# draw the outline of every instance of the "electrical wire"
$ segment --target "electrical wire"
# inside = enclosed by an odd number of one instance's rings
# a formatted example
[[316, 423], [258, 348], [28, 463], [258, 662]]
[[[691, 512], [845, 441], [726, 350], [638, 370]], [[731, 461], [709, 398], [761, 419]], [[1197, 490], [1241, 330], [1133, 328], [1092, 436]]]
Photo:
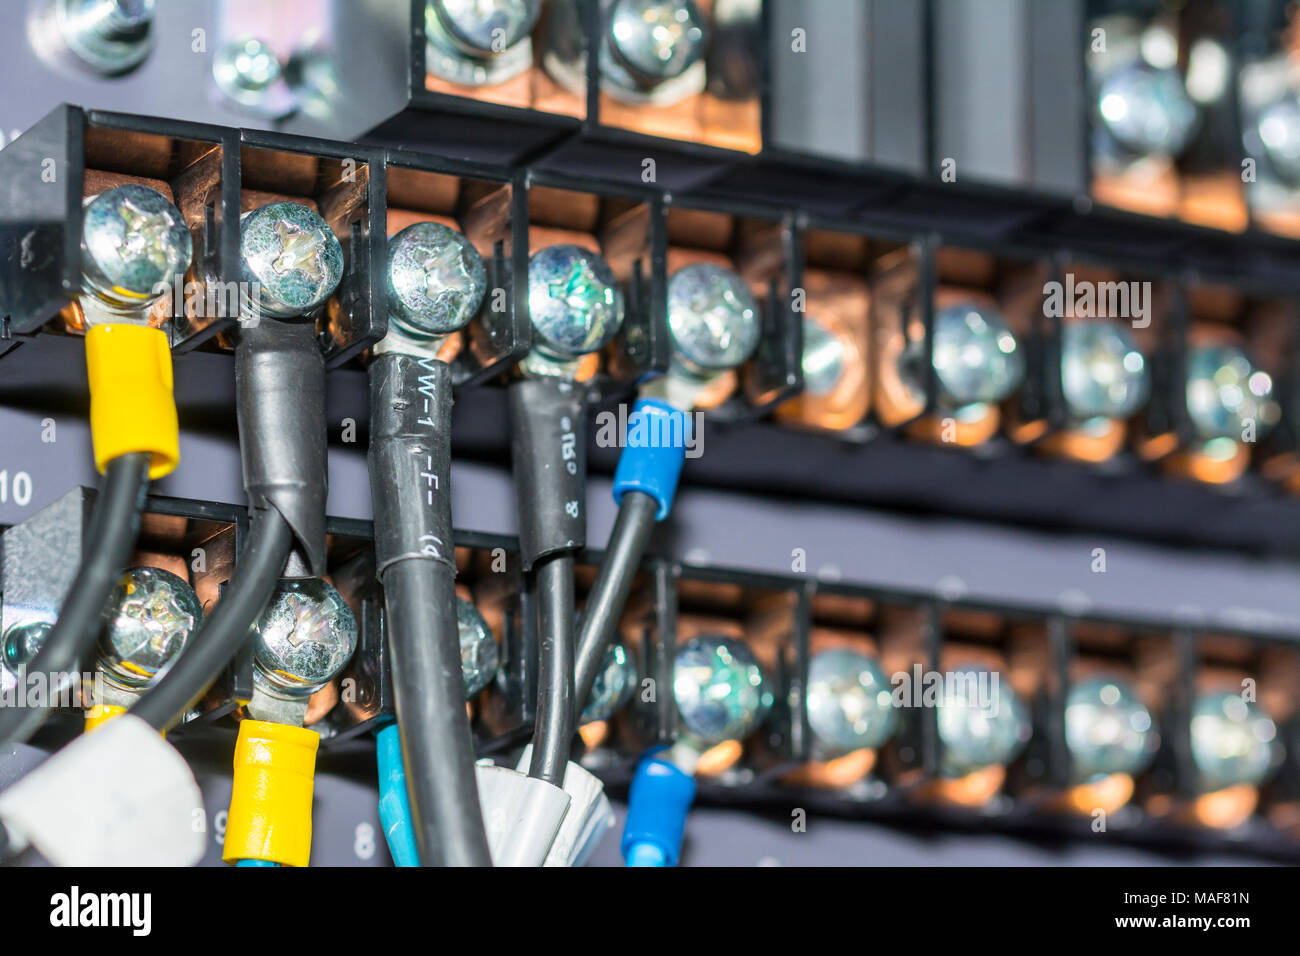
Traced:
[[464, 687], [460, 657], [453, 571], [439, 563], [404, 559], [389, 566], [383, 574], [384, 607], [389, 639], [396, 710], [413, 825], [419, 857], [423, 865], [488, 866], [492, 865], [479, 802], [472, 741], [464, 700]]
[[[99, 637], [108, 601], [129, 560], [135, 542], [148, 484], [150, 454], [133, 452], [110, 460], [82, 545], [81, 559], [55, 623], [25, 671], [50, 675], [69, 673], [82, 660]], [[49, 709], [44, 707], [12, 707], [0, 709], [0, 745], [24, 742], [39, 727]]]
[[574, 558], [572, 552], [561, 552], [545, 558], [535, 566], [539, 622], [538, 645], [539, 671], [539, 697], [529, 774], [562, 788], [569, 756], [575, 721], [574, 702]]
[[449, 367], [434, 358], [388, 352], [372, 357], [369, 367], [371, 430], [368, 464], [375, 525], [375, 558], [384, 597], [384, 626], [387, 635], [406, 799], [389, 802], [413, 835], [419, 861], [425, 865], [490, 866], [492, 862], [481, 811], [460, 655], [450, 494], [450, 430], [452, 387]]
[[623, 496], [604, 557], [584, 607], [577, 640], [574, 700], [575, 715], [580, 714], [589, 698], [606, 649], [613, 637], [621, 614], [656, 521], [658, 502], [652, 496], [636, 491], [628, 491]]
[[234, 574], [212, 613], [190, 638], [178, 659], [129, 711], [157, 729], [164, 730], [198, 700], [248, 638], [252, 628], [272, 596], [294, 541], [289, 525], [274, 507], [254, 509], [247, 543], [237, 558]]

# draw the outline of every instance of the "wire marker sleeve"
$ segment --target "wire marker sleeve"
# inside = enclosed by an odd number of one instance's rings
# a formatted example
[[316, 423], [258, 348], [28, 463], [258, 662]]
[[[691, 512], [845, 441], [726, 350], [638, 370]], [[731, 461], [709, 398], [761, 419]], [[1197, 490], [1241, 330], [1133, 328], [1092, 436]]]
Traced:
[[529, 571], [544, 556], [583, 548], [586, 538], [586, 406], [582, 385], [554, 378], [518, 379], [508, 387], [512, 466], [519, 521], [522, 569]]
[[327, 483], [324, 363], [311, 321], [262, 320], [239, 330], [235, 366], [237, 409], [244, 484], [252, 507], [273, 507], [287, 521], [310, 576], [321, 577], [326, 571], [325, 511]]

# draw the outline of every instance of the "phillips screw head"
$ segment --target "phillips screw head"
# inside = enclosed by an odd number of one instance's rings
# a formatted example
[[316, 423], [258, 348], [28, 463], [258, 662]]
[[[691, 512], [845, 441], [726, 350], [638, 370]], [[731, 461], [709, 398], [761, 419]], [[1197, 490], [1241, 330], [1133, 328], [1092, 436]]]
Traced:
[[705, 379], [743, 364], [757, 348], [761, 332], [761, 321], [757, 303], [744, 280], [734, 271], [710, 264], [694, 264], [678, 269], [668, 282], [668, 322], [674, 345], [674, 363], [689, 376]]
[[[932, 357], [940, 399], [946, 407], [959, 407], [973, 404], [999, 402], [1015, 391], [1023, 379], [1025, 371], [1024, 359], [1016, 339], [1001, 315], [992, 309], [972, 304], [961, 304], [938, 310], [934, 317]], [[900, 358], [900, 374], [918, 396], [924, 395], [923, 342], [910, 343]]]
[[91, 70], [106, 75], [118, 75], [137, 67], [147, 56], [152, 46], [152, 28], [155, 0], [57, 0], [54, 10], [61, 34], [69, 50]]
[[624, 295], [607, 263], [601, 256], [575, 245], [556, 245], [540, 249], [530, 259], [528, 304], [534, 333], [534, 346], [545, 356], [556, 361], [567, 362], [602, 348], [618, 333], [625, 316]]
[[1273, 397], [1274, 387], [1271, 375], [1256, 367], [1244, 350], [1234, 345], [1210, 345], [1191, 348], [1187, 358], [1186, 400], [1189, 417], [1199, 437], [1207, 441], [1220, 438], [1241, 440], [1249, 423], [1253, 423], [1258, 437], [1269, 430], [1280, 418], [1280, 408]]
[[355, 650], [357, 642], [357, 626], [352, 611], [336, 589], [321, 579], [281, 580], [255, 627], [255, 676], [276, 696], [300, 697], [309, 695], [327, 683], [343, 669]]
[[324, 304], [337, 287], [342, 277], [344, 259], [341, 245], [324, 219], [308, 206], [288, 201], [278, 201], [259, 207], [241, 218], [241, 278], [245, 286], [244, 296], [249, 298], [256, 287], [256, 298], [244, 305], [259, 313], [278, 318], [296, 318], [312, 312]]
[[1002, 675], [979, 666], [967, 666], [945, 674], [937, 704], [938, 733], [943, 745], [942, 771], [946, 776], [960, 777], [989, 766], [1010, 764], [1029, 740], [1032, 730], [1025, 704]]
[[463, 52], [473, 57], [484, 57], [503, 52], [529, 35], [536, 23], [540, 12], [538, 0], [429, 0], [426, 7], [426, 25], [430, 18], [435, 18], [443, 33]]
[[637, 665], [634, 657], [625, 644], [615, 641], [607, 646], [588, 700], [580, 716], [580, 723], [585, 724], [609, 719], [629, 702], [636, 690], [638, 679]]
[[1241, 784], [1259, 785], [1268, 777], [1281, 755], [1276, 725], [1258, 705], [1233, 692], [1209, 692], [1198, 695], [1194, 703], [1191, 718], [1191, 752], [1204, 791], [1211, 792]]
[[879, 747], [891, 737], [897, 726], [897, 713], [892, 700], [892, 688], [878, 661], [873, 657], [845, 648], [823, 650], [809, 660], [806, 702], [809, 724], [824, 756], [838, 756], [858, 749]]
[[615, 0], [608, 14], [609, 50], [641, 85], [654, 85], [681, 75], [702, 57], [707, 45], [707, 23], [693, 0]]
[[1146, 361], [1129, 331], [1118, 322], [1090, 319], [1066, 323], [1062, 331], [1061, 366], [1063, 395], [1073, 417], [1078, 420], [1094, 418], [1126, 419], [1138, 411], [1146, 401], [1150, 391], [1150, 376]]
[[831, 394], [844, 372], [844, 343], [840, 338], [810, 317], [806, 317], [803, 322], [803, 342], [802, 365], [805, 392], [817, 398]]
[[1188, 94], [1182, 78], [1175, 69], [1152, 67], [1140, 62], [1116, 70], [1102, 81], [1098, 94], [1097, 106], [1102, 124], [1120, 146], [1136, 155], [1171, 157], [1179, 155], [1190, 141], [1198, 123], [1197, 107]]
[[83, 288], [86, 293], [115, 307], [125, 309], [144, 309], [158, 299], [160, 287], [172, 287], [176, 278], [189, 267], [192, 255], [192, 237], [180, 211], [158, 191], [138, 184], [126, 184], [105, 191], [90, 199], [83, 208], [82, 249]]
[[1066, 744], [1072, 759], [1075, 779], [1082, 783], [1091, 782], [1113, 774], [1137, 775], [1149, 764], [1159, 744], [1159, 739], [1150, 713], [1128, 681], [1110, 676], [1088, 679], [1072, 686], [1066, 700], [1065, 721]]
[[482, 615], [472, 603], [457, 597], [457, 618], [461, 661], [466, 700], [474, 698], [493, 680], [497, 672], [499, 660], [499, 650], [493, 634]]
[[387, 276], [389, 313], [396, 325], [404, 332], [416, 338], [427, 339], [455, 332], [467, 324], [478, 311], [486, 292], [486, 271], [480, 255], [463, 234], [439, 223], [420, 222], [404, 229], [389, 239]]
[[691, 639], [680, 647], [675, 658], [673, 676], [673, 693], [679, 715], [685, 730], [707, 746], [730, 740], [742, 740], [755, 730], [766, 716], [773, 700], [759, 665], [743, 641], [729, 637], [705, 635]]
[[99, 661], [107, 678], [125, 687], [136, 688], [146, 686], [180, 654], [190, 635], [203, 619], [202, 606], [194, 590], [185, 580], [166, 570], [152, 567], [136, 567], [125, 572], [112, 592], [108, 625], [99, 642]]

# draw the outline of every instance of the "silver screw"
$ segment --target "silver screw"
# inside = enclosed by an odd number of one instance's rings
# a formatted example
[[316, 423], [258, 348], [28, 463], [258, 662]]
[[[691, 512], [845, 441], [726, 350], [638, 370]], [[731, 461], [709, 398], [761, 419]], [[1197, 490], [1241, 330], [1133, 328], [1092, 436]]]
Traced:
[[1061, 361], [1063, 395], [1073, 417], [1080, 420], [1098, 417], [1124, 419], [1134, 414], [1146, 401], [1151, 389], [1147, 365], [1130, 332], [1121, 323], [1099, 320], [1069, 322], [1063, 327]]
[[580, 716], [580, 723], [585, 724], [609, 719], [629, 702], [637, 687], [638, 675], [635, 659], [624, 643], [614, 641], [606, 649], [589, 697]]
[[499, 661], [499, 651], [493, 633], [482, 616], [473, 604], [457, 597], [457, 616], [461, 661], [466, 699], [470, 700], [486, 687], [496, 675]]
[[1241, 784], [1259, 785], [1269, 775], [1280, 752], [1276, 725], [1255, 703], [1245, 700], [1239, 693], [1209, 692], [1198, 695], [1194, 703], [1191, 720], [1191, 751], [1204, 790], [1210, 792]]
[[685, 730], [707, 746], [729, 740], [743, 740], [759, 726], [771, 705], [772, 699], [760, 667], [743, 641], [720, 636], [701, 636], [690, 640], [681, 646], [675, 658], [673, 692], [679, 715]]
[[809, 724], [823, 753], [828, 756], [844, 754], [857, 749], [879, 747], [893, 735], [897, 724], [897, 713], [893, 705], [890, 683], [876, 658], [848, 649], [830, 649], [814, 655], [809, 662], [806, 702]]
[[1240, 440], [1249, 423], [1253, 423], [1257, 436], [1267, 431], [1280, 418], [1280, 407], [1273, 399], [1274, 384], [1269, 374], [1259, 369], [1242, 349], [1233, 345], [1213, 345], [1191, 348], [1187, 360], [1186, 402], [1190, 420], [1200, 438], [1206, 441], [1223, 438]]
[[279, 58], [270, 46], [259, 38], [243, 37], [224, 44], [213, 57], [212, 73], [215, 84], [220, 92], [238, 106], [259, 116], [275, 119], [284, 118], [297, 111], [300, 105], [297, 93], [290, 87]]
[[[934, 316], [932, 355], [940, 397], [945, 405], [956, 406], [1000, 402], [1018, 388], [1025, 371], [1024, 360], [1015, 337], [1000, 314], [989, 308], [972, 304], [963, 304], [940, 309]], [[923, 342], [910, 343], [900, 358], [900, 374], [919, 397], [924, 391], [921, 364], [923, 360]]]
[[641, 86], [651, 86], [681, 75], [702, 57], [706, 46], [707, 31], [706, 22], [692, 0], [615, 0], [608, 15], [610, 48]]
[[1300, 182], [1300, 99], [1295, 91], [1288, 91], [1284, 96], [1266, 105], [1260, 110], [1255, 123], [1255, 134], [1262, 146], [1271, 168], [1280, 178], [1290, 183]]
[[820, 397], [829, 394], [839, 381], [844, 369], [844, 344], [840, 338], [810, 317], [805, 317], [803, 324], [803, 344], [802, 365], [805, 393]]
[[744, 280], [734, 271], [709, 264], [696, 264], [681, 268], [670, 277], [667, 290], [669, 327], [674, 343], [674, 365], [688, 377], [707, 379], [740, 365], [750, 357], [758, 344], [761, 328], [757, 303]]
[[192, 254], [192, 237], [180, 211], [156, 190], [137, 184], [128, 184], [107, 190], [90, 199], [83, 208], [82, 249], [83, 290], [89, 296], [108, 305], [113, 310], [140, 311], [160, 298], [160, 289], [171, 287], [176, 276], [188, 269]]
[[273, 695], [295, 697], [309, 696], [339, 673], [353, 654], [357, 641], [357, 626], [350, 608], [336, 589], [321, 579], [281, 580], [255, 627], [255, 676]]
[[440, 26], [439, 34], [447, 36], [467, 55], [479, 57], [490, 56], [504, 51], [529, 35], [538, 19], [540, 6], [537, 0], [429, 0], [426, 6], [426, 31], [431, 18]]
[[55, 12], [62, 36], [70, 51], [94, 71], [107, 75], [115, 75], [131, 70], [144, 60], [151, 48], [154, 0], [58, 0]]
[[534, 332], [534, 347], [546, 358], [560, 362], [569, 362], [604, 347], [619, 331], [625, 316], [624, 295], [607, 263], [601, 256], [575, 245], [557, 245], [541, 249], [532, 256], [529, 265], [529, 309]]
[[1197, 108], [1187, 93], [1183, 80], [1175, 69], [1155, 68], [1143, 63], [1135, 63], [1114, 71], [1102, 81], [1098, 95], [1098, 110], [1103, 124], [1120, 146], [1136, 154], [1169, 157], [1177, 156], [1189, 143], [1198, 121]]
[[942, 770], [946, 776], [959, 777], [990, 766], [1009, 764], [1025, 746], [1031, 734], [1031, 727], [1024, 703], [1001, 675], [981, 667], [968, 666], [946, 673], [937, 703], [937, 719], [938, 733], [943, 745]]
[[1065, 721], [1066, 743], [1072, 758], [1075, 778], [1081, 782], [1090, 782], [1112, 774], [1136, 774], [1145, 768], [1153, 757], [1159, 741], [1150, 712], [1127, 681], [1114, 677], [1086, 679], [1072, 687], [1066, 700]]
[[241, 275], [245, 296], [255, 287], [258, 296], [246, 304], [257, 314], [263, 313], [280, 318], [294, 318], [310, 313], [324, 304], [335, 290], [343, 274], [343, 252], [340, 244], [323, 218], [306, 205], [279, 200], [244, 214], [241, 221]]
[[124, 686], [134, 688], [146, 686], [181, 653], [189, 636], [202, 621], [202, 607], [194, 590], [186, 581], [166, 570], [149, 567], [136, 567], [125, 572], [115, 588], [110, 601], [111, 617], [99, 645], [99, 661], [107, 677]]
[[396, 325], [403, 331], [417, 338], [430, 338], [448, 334], [465, 326], [477, 312], [485, 294], [486, 272], [479, 253], [460, 232], [438, 223], [420, 222], [403, 229], [389, 240], [387, 277], [389, 313]]
[[36, 656], [53, 626], [51, 622], [37, 621], [29, 621], [10, 628], [5, 634], [0, 649], [0, 671], [7, 670], [15, 675]]

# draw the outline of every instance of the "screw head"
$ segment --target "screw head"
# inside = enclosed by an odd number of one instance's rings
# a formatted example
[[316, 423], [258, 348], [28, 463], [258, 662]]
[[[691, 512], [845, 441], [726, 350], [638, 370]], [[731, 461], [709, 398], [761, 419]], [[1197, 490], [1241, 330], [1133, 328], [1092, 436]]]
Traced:
[[[940, 397], [945, 405], [962, 406], [979, 403], [997, 403], [1013, 393], [1023, 380], [1025, 369], [1024, 359], [1015, 337], [1000, 314], [991, 308], [972, 304], [962, 304], [941, 309], [935, 313], [932, 347], [932, 358]], [[923, 342], [910, 343], [901, 357], [900, 372], [913, 391], [920, 395], [924, 394], [924, 378], [919, 367], [923, 359]]]
[[734, 271], [710, 264], [693, 264], [679, 269], [669, 279], [667, 292], [669, 329], [673, 339], [675, 363], [690, 376], [706, 378], [742, 365], [757, 348], [761, 332], [761, 322], [757, 303], [744, 280]]
[[221, 89], [234, 99], [241, 102], [258, 96], [264, 93], [280, 80], [282, 71], [279, 59], [269, 47], [259, 39], [250, 37], [233, 40], [227, 44], [218, 52], [213, 65], [213, 75]]
[[529, 265], [529, 310], [535, 338], [535, 347], [547, 356], [559, 361], [569, 361], [602, 348], [619, 332], [625, 315], [624, 295], [607, 263], [601, 256], [575, 245], [556, 245], [541, 249], [532, 256]]
[[702, 57], [707, 44], [707, 24], [693, 0], [615, 0], [609, 15], [609, 37], [611, 50], [642, 84], [651, 85], [680, 76]]
[[486, 687], [496, 675], [499, 662], [499, 651], [493, 633], [473, 603], [457, 597], [457, 618], [461, 661], [466, 700], [470, 700]]
[[158, 673], [171, 664], [184, 647], [189, 636], [203, 619], [202, 606], [194, 590], [185, 580], [166, 570], [150, 567], [137, 567], [124, 572], [110, 598], [111, 617], [99, 643], [99, 661], [107, 678], [126, 687], [142, 687], [151, 683]]
[[1289, 183], [1300, 182], [1300, 98], [1293, 90], [1264, 106], [1256, 117], [1255, 131], [1270, 166], [1279, 177]]
[[1081, 782], [1089, 782], [1113, 774], [1135, 775], [1145, 768], [1153, 757], [1159, 741], [1150, 712], [1127, 681], [1116, 677], [1099, 677], [1082, 681], [1071, 688], [1066, 701], [1065, 722], [1066, 743], [1072, 759], [1075, 778]]
[[430, 18], [435, 18], [447, 37], [463, 52], [471, 56], [484, 57], [500, 53], [519, 42], [530, 34], [538, 19], [540, 6], [537, 0], [429, 0], [426, 6], [426, 26]]
[[255, 677], [281, 696], [308, 696], [328, 682], [343, 669], [355, 650], [357, 642], [357, 624], [350, 608], [336, 589], [321, 579], [281, 580], [255, 627]]
[[143, 308], [157, 300], [160, 286], [171, 286], [176, 276], [188, 268], [192, 255], [192, 237], [180, 211], [156, 190], [137, 184], [126, 184], [105, 191], [89, 200], [83, 209], [82, 246], [83, 286], [87, 292], [109, 303], [126, 308]]
[[760, 667], [742, 640], [720, 636], [700, 636], [687, 641], [678, 651], [674, 662], [673, 691], [678, 712], [685, 730], [707, 745], [733, 740], [742, 740], [756, 729], [768, 712], [772, 699]]
[[1143, 63], [1136, 63], [1113, 72], [1102, 81], [1098, 95], [1098, 109], [1102, 124], [1120, 146], [1138, 155], [1170, 157], [1177, 156], [1190, 142], [1198, 121], [1197, 107], [1189, 96], [1181, 76], [1175, 69], [1152, 67]]
[[580, 715], [580, 723], [585, 724], [609, 719], [629, 702], [637, 687], [638, 675], [635, 658], [625, 644], [615, 641], [607, 646], [586, 704]]
[[6, 632], [0, 644], [0, 671], [7, 670], [15, 674], [31, 662], [39, 651], [53, 626], [51, 622], [39, 621], [28, 621], [12, 627]]
[[897, 725], [897, 713], [892, 701], [891, 686], [876, 658], [853, 650], [841, 648], [826, 650], [814, 655], [809, 662], [806, 701], [809, 724], [824, 755], [841, 755], [857, 749], [879, 747], [893, 735]]
[[1062, 330], [1061, 363], [1063, 396], [1075, 419], [1104, 418], [1124, 419], [1130, 417], [1146, 402], [1150, 389], [1150, 377], [1145, 359], [1128, 330], [1116, 321], [1085, 320], [1067, 323]]
[[108, 76], [127, 72], [145, 59], [151, 48], [151, 30], [155, 5], [154, 0], [58, 0], [56, 11], [61, 32], [69, 50], [92, 70]]
[[1031, 734], [1031, 727], [1026, 708], [1020, 697], [998, 673], [979, 666], [969, 666], [945, 673], [936, 706], [938, 733], [943, 745], [942, 769], [946, 776], [959, 777], [989, 766], [1009, 764], [1025, 746]]
[[813, 396], [822, 397], [833, 391], [844, 371], [844, 342], [825, 327], [810, 317], [805, 317], [803, 324], [803, 342], [802, 365], [805, 392]]
[[1253, 422], [1257, 435], [1262, 435], [1276, 423], [1280, 416], [1280, 407], [1273, 398], [1274, 385], [1271, 376], [1257, 368], [1244, 350], [1234, 345], [1211, 345], [1192, 348], [1187, 357], [1186, 401], [1189, 417], [1199, 437], [1205, 440], [1224, 438], [1240, 440], [1249, 423]]
[[256, 283], [258, 294], [254, 304], [263, 313], [280, 318], [295, 318], [311, 312], [323, 305], [338, 286], [343, 273], [343, 251], [332, 230], [320, 215], [304, 204], [278, 200], [243, 215], [241, 222], [241, 278], [249, 289]]
[[461, 232], [437, 223], [421, 221], [404, 229], [389, 239], [387, 276], [389, 313], [402, 331], [419, 339], [449, 334], [465, 326], [478, 311], [486, 290], [486, 271], [479, 253]]
[[1240, 784], [1258, 785], [1267, 778], [1280, 751], [1276, 725], [1258, 705], [1233, 692], [1206, 692], [1198, 695], [1194, 702], [1191, 719], [1191, 751], [1204, 791], [1209, 792]]

